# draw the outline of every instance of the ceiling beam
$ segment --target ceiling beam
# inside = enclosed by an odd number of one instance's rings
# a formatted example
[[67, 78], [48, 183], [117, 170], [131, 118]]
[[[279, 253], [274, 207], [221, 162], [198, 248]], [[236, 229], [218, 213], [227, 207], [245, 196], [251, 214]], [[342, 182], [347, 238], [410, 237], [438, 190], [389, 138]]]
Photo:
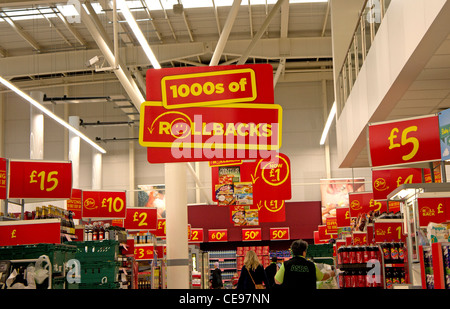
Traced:
[[1, 17], [20, 35], [28, 44], [32, 46], [34, 50], [40, 52], [42, 48], [41, 47], [36, 40], [19, 25], [16, 23], [9, 17], [3, 12], [5, 15]]

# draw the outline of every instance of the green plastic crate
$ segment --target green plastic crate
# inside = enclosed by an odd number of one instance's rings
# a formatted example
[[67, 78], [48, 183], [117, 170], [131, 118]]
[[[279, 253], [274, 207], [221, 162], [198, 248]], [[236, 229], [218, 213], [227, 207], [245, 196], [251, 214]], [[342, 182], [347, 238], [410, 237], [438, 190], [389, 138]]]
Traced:
[[120, 262], [97, 262], [95, 263], [81, 263], [81, 280], [80, 284], [98, 284], [113, 283], [118, 281], [118, 277]]
[[309, 245], [307, 251], [307, 257], [332, 257], [333, 255], [333, 245], [331, 244], [320, 244], [316, 245]]
[[78, 286], [78, 289], [119, 289], [120, 287], [120, 283], [116, 282], [112, 282], [114, 283], [96, 284], [83, 284], [81, 282]]
[[64, 268], [67, 261], [75, 257], [76, 250], [77, 250], [76, 246], [65, 244], [51, 244], [43, 243], [41, 244], [22, 245], [12, 246], [6, 246], [0, 247], [0, 260], [11, 260], [34, 259], [38, 259], [42, 255], [47, 255], [49, 258], [52, 265], [52, 273], [60, 273], [64, 271]]
[[100, 241], [94, 241], [72, 242], [76, 247], [76, 251], [75, 258], [79, 260], [81, 264], [82, 263], [102, 262], [107, 261], [116, 261], [119, 253], [119, 242], [114, 240], [104, 240]]

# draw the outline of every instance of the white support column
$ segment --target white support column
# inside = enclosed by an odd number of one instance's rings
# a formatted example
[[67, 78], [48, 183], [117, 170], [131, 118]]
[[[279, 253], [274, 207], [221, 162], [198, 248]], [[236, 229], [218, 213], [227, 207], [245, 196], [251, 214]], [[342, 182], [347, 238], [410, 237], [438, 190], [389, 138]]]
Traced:
[[166, 202], [166, 233], [167, 255], [167, 289], [189, 289], [189, 260], [188, 237], [187, 203], [186, 180], [186, 163], [165, 163], [165, 170]]
[[[80, 151], [80, 137], [77, 135], [69, 131], [69, 145], [68, 158], [72, 163], [72, 175], [73, 179], [72, 188], [79, 188], [79, 173]], [[69, 116], [69, 124], [76, 129], [79, 130], [79, 126], [80, 120], [78, 116]]]
[[92, 151], [92, 189], [95, 190], [101, 190], [102, 188], [102, 154], [94, 149]]
[[131, 125], [129, 129], [129, 137], [131, 138], [129, 142], [129, 192], [129, 197], [127, 205], [127, 207], [134, 207], [135, 205], [135, 194], [136, 196], [135, 187], [135, 157], [134, 140], [132, 139], [134, 136], [134, 125]]
[[[44, 157], [44, 117], [43, 113], [36, 108], [30, 105], [30, 159], [42, 160]], [[43, 102], [43, 93], [35, 91], [30, 93], [30, 97], [31, 97], [38, 102], [41, 103]]]

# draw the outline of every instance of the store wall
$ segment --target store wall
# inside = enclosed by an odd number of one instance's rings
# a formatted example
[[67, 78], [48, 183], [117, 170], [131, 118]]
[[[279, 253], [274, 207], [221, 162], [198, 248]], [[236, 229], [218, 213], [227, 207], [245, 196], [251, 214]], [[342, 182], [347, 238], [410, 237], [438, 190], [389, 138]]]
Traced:
[[[325, 148], [319, 144], [324, 122], [324, 108], [322, 102], [322, 81], [317, 81], [297, 83], [279, 83], [275, 89], [275, 102], [283, 107], [283, 131], [281, 152], [287, 155], [291, 160], [292, 194], [292, 201], [320, 201], [320, 179], [327, 176], [325, 162]], [[29, 159], [29, 104], [10, 92], [6, 95], [5, 118], [5, 139], [4, 156], [8, 158]], [[103, 190], [129, 190], [129, 141], [126, 142], [110, 142], [100, 144], [108, 151], [103, 157]], [[135, 140], [134, 147], [134, 156], [135, 160], [134, 179], [135, 189], [139, 185], [164, 184], [164, 164], [148, 164], [146, 150]], [[114, 107], [114, 103], [97, 104], [87, 103], [69, 105], [69, 115], [77, 115], [86, 122], [107, 121], [123, 121], [127, 119], [120, 110]], [[44, 133], [44, 160], [65, 160], [64, 139], [64, 130], [52, 120], [45, 116]], [[365, 177], [370, 181], [370, 169], [339, 169], [336, 159], [336, 133], [333, 125], [329, 135], [331, 162], [331, 177], [339, 178], [356, 177]], [[80, 163], [80, 187], [85, 190], [92, 189], [92, 148], [81, 140]], [[82, 87], [69, 87], [68, 96], [87, 96], [91, 95], [120, 94], [120, 88], [115, 82], [96, 85], [86, 85]], [[96, 127], [80, 128], [81, 131], [91, 138], [118, 138], [129, 137], [129, 127], [117, 126], [115, 127]], [[202, 162], [199, 168], [200, 189], [210, 195], [211, 189], [211, 173], [208, 163]], [[196, 184], [190, 172], [186, 168], [188, 195], [188, 203], [208, 203], [201, 194], [199, 200], [196, 199]], [[330, 107], [333, 101], [333, 81], [326, 81], [327, 103]], [[63, 88], [50, 88], [43, 91], [49, 96], [64, 96]], [[48, 106], [60, 117], [64, 117], [64, 108], [61, 104]], [[138, 127], [134, 132], [138, 137]]]

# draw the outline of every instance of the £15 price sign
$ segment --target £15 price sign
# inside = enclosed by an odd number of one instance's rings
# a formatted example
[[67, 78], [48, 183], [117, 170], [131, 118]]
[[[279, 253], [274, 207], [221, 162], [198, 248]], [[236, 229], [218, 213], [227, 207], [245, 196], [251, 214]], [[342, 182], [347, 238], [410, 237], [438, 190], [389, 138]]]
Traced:
[[125, 229], [130, 230], [136, 231], [149, 230], [157, 230], [157, 209], [153, 207], [131, 207], [126, 209], [126, 217], [124, 222], [125, 226]]
[[82, 216], [84, 219], [89, 218], [116, 219], [124, 219], [126, 216], [126, 195], [125, 191], [119, 191], [115, 192], [107, 191], [83, 191], [82, 208]]
[[284, 227], [282, 228], [270, 228], [270, 240], [289, 240], [290, 238], [290, 231], [289, 227]]
[[225, 242], [227, 241], [227, 237], [228, 231], [227, 229], [211, 229], [213, 230], [208, 230], [208, 241], [211, 242]]
[[432, 161], [437, 161], [441, 159], [440, 147], [439, 124], [438, 116], [429, 116], [399, 121], [375, 123], [369, 126], [369, 139], [370, 157], [372, 166], [383, 166]]
[[11, 160], [9, 164], [9, 198], [41, 198], [70, 199], [72, 190], [72, 162], [66, 162], [29, 161], [13, 161]]
[[254, 228], [246, 229], [248, 228], [243, 228], [242, 231], [242, 241], [262, 241], [261, 228]]

